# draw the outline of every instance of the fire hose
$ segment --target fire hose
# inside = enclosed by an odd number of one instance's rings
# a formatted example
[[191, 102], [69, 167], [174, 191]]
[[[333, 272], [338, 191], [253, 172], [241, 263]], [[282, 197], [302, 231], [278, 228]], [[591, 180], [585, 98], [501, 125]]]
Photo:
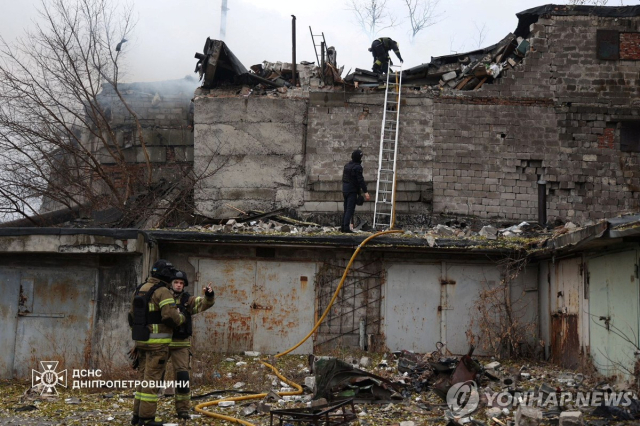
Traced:
[[[404, 231], [389, 229], [370, 236], [360, 243], [351, 258], [345, 269], [340, 282], [332, 298], [324, 312], [318, 320], [312, 330], [298, 343], [285, 351], [274, 355], [276, 359], [288, 354], [296, 349], [312, 336], [325, 319], [338, 296], [350, 269], [354, 261], [363, 247], [371, 240], [380, 236], [393, 233], [401, 233]], [[195, 410], [199, 413], [203, 414], [207, 416], [247, 426], [256, 426], [255, 424], [233, 417], [220, 414], [205, 410], [204, 407], [215, 406], [224, 401], [243, 401], [264, 398], [268, 393], [260, 393], [260, 394], [232, 397], [206, 402], [196, 405]], [[279, 379], [297, 389], [296, 391], [276, 393], [280, 396], [299, 395], [303, 393], [302, 387], [298, 384], [288, 379], [281, 374], [276, 367], [264, 361], [260, 361], [260, 363], [271, 369]]]

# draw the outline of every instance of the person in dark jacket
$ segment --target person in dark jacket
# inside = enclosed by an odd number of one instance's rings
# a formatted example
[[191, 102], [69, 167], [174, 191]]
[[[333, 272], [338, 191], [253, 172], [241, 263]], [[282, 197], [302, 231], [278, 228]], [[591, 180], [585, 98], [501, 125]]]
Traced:
[[350, 233], [352, 232], [350, 224], [355, 211], [357, 196], [361, 190], [366, 201], [370, 201], [370, 196], [367, 190], [367, 186], [363, 176], [363, 168], [361, 164], [363, 155], [362, 150], [358, 149], [351, 154], [352, 160], [344, 166], [342, 179], [343, 185], [344, 209], [343, 219], [341, 228], [341, 232]]
[[392, 39], [387, 37], [380, 37], [372, 42], [371, 48], [368, 49], [372, 54], [374, 59], [373, 72], [380, 74], [387, 73], [389, 63], [390, 62], [389, 51], [392, 49], [402, 64], [404, 62], [400, 53], [398, 43]]

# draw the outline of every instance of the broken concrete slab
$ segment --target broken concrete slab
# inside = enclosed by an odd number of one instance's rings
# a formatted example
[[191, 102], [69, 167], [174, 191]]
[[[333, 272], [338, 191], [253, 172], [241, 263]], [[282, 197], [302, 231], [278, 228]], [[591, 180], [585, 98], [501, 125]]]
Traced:
[[527, 407], [519, 406], [516, 412], [515, 419], [515, 426], [538, 426], [542, 421], [542, 412], [540, 409], [533, 407]]
[[583, 419], [583, 413], [580, 411], [565, 411], [560, 414], [559, 421], [559, 426], [582, 426], [584, 422]]
[[436, 226], [435, 230], [436, 234], [444, 236], [452, 236], [457, 234], [456, 230], [445, 225], [440, 224]]
[[441, 77], [444, 82], [447, 82], [457, 77], [457, 75], [456, 71], [452, 71], [445, 74]]
[[[492, 226], [488, 225], [486, 226], [485, 226], [480, 230], [479, 235], [485, 237], [489, 239], [497, 239], [497, 236], [498, 230]], [[499, 363], [496, 364], [500, 365]]]

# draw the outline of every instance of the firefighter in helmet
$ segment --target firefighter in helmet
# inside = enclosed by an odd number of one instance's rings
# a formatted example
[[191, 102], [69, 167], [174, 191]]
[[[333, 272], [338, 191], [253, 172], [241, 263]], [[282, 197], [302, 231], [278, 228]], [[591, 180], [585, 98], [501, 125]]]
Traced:
[[403, 60], [399, 50], [399, 46], [397, 42], [390, 38], [386, 37], [380, 37], [372, 42], [372, 46], [368, 49], [372, 54], [374, 59], [373, 72], [380, 74], [387, 73], [388, 69], [389, 63], [393, 64], [390, 59], [388, 52], [392, 49], [402, 64]]
[[169, 346], [170, 356], [176, 376], [175, 406], [177, 414], [180, 419], [190, 419], [191, 398], [190, 387], [181, 386], [181, 383], [189, 382], [191, 366], [190, 362], [192, 354], [190, 349], [192, 330], [192, 316], [208, 309], [214, 305], [215, 301], [211, 281], [203, 290], [204, 296], [193, 296], [183, 290], [189, 284], [186, 273], [182, 271], [176, 271], [172, 278], [171, 285], [175, 302], [179, 310], [185, 317], [185, 322], [178, 328], [174, 330], [172, 340]]
[[169, 353], [169, 345], [172, 341], [174, 328], [180, 327], [185, 321], [185, 315], [178, 310], [172, 293], [169, 288], [171, 280], [175, 274], [175, 270], [170, 262], [161, 259], [155, 262], [150, 272], [150, 276], [147, 281], [136, 288], [129, 316], [129, 323], [132, 328], [132, 337], [135, 342], [135, 347], [130, 354], [134, 360], [134, 368], [138, 368], [138, 380], [148, 386], [139, 385], [136, 389], [133, 408], [132, 425], [145, 425], [156, 426], [164, 424], [155, 417], [158, 399], [158, 390], [157, 383], [163, 380]]

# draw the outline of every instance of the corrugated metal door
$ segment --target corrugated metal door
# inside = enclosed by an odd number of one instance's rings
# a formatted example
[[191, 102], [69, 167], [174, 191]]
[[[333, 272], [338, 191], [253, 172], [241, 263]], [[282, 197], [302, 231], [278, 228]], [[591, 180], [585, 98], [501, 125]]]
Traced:
[[73, 369], [88, 368], [91, 355], [91, 331], [93, 327], [95, 296], [97, 289], [97, 271], [89, 268], [74, 267], [72, 271], [48, 268], [32, 268], [21, 273], [14, 361], [13, 368], [14, 375], [19, 378], [31, 377], [31, 368], [40, 369], [39, 361], [60, 361], [60, 368]]
[[640, 334], [638, 327], [639, 304], [638, 281], [636, 275], [637, 253], [634, 249], [620, 253], [611, 254], [589, 259], [588, 263], [589, 281], [589, 310], [591, 315], [590, 332], [590, 350], [596, 367], [601, 373], [609, 376], [616, 374], [624, 376], [630, 376], [626, 370], [633, 371], [634, 363], [634, 346], [620, 337], [620, 333], [630, 340], [637, 342]]
[[566, 368], [576, 368], [579, 364], [580, 347], [579, 338], [579, 316], [583, 283], [582, 272], [582, 258], [578, 257], [559, 261], [556, 266], [556, 294], [552, 296], [551, 304], [553, 308], [551, 316], [552, 334], [552, 361]]
[[400, 264], [394, 264], [389, 267], [387, 273], [387, 284], [385, 290], [384, 309], [385, 315], [384, 319], [386, 342], [389, 349], [393, 351], [406, 349], [422, 353], [435, 350], [435, 345], [440, 339], [440, 314], [438, 310], [441, 294], [441, 264], [408, 265]]
[[[314, 288], [314, 279], [316, 271], [316, 262], [273, 262], [249, 260], [223, 259], [198, 259], [199, 287], [212, 280], [216, 296], [216, 305], [203, 314], [194, 316], [194, 344], [198, 349], [211, 350], [219, 352], [237, 352], [247, 350], [254, 350], [266, 353], [275, 353], [289, 348], [307, 334], [313, 326], [315, 297]], [[293, 353], [312, 353], [313, 343], [310, 339]]]
[[[268, 262], [258, 261], [257, 265], [256, 284], [254, 290], [252, 309], [254, 328], [253, 349], [265, 353], [275, 353], [283, 351], [296, 344], [312, 330], [314, 323], [314, 279], [316, 272], [316, 264], [305, 262]], [[313, 353], [313, 340], [309, 339], [292, 353]]]
[[[256, 262], [252, 260], [227, 260], [199, 259], [197, 263], [198, 267], [198, 286], [202, 287], [211, 281], [216, 295], [216, 301], [214, 306], [204, 313], [194, 317], [194, 346], [200, 349], [218, 352], [237, 352], [252, 349], [253, 339], [251, 313], [250, 307], [256, 273]], [[192, 289], [198, 296], [201, 289]]]
[[20, 285], [20, 272], [12, 269], [2, 268], [0, 271], [0, 291], [3, 300], [0, 304], [0, 343], [0, 378], [5, 379], [12, 378], [16, 337], [16, 332]]

